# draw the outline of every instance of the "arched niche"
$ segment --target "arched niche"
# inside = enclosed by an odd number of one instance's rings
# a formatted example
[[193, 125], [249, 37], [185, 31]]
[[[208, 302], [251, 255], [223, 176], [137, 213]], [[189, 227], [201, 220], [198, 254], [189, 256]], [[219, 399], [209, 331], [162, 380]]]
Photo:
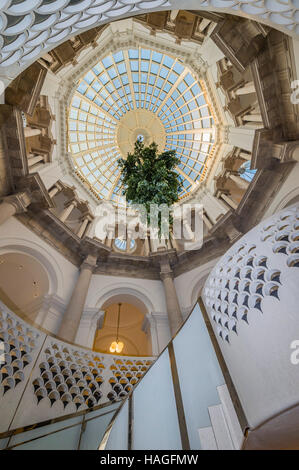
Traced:
[[12, 252], [21, 254], [25, 254], [31, 257], [36, 260], [41, 264], [48, 275], [49, 283], [49, 287], [48, 294], [50, 295], [57, 294], [58, 290], [63, 291], [64, 284], [63, 273], [61, 268], [56, 261], [55, 258], [45, 251], [44, 247], [40, 246], [36, 243], [29, 240], [22, 239], [16, 238], [11, 238], [7, 240], [0, 240], [0, 256], [6, 253]]
[[148, 356], [152, 354], [151, 339], [143, 329], [146, 311], [146, 306], [138, 299], [128, 294], [126, 295], [117, 295], [108, 300], [102, 307], [105, 313], [95, 334], [93, 349], [98, 352], [109, 353], [109, 349], [112, 342], [116, 340], [117, 325], [118, 319], [118, 309], [120, 304], [119, 328], [118, 339], [124, 343], [124, 347], [120, 355]]
[[[130, 282], [126, 282], [120, 281], [117, 286], [113, 287], [110, 285], [105, 288], [101, 290], [101, 294], [95, 302], [94, 297], [91, 301], [91, 304], [94, 305], [100, 309], [108, 307], [110, 303], [116, 302], [126, 302], [130, 303], [140, 309], [145, 314], [153, 312], [157, 310], [154, 303], [155, 299], [151, 300], [150, 296], [150, 292], [143, 286], [137, 286]], [[98, 293], [95, 294], [98, 296]]]
[[0, 297], [1, 301], [17, 314], [23, 318], [30, 321], [34, 321], [38, 313], [44, 298], [49, 292], [50, 283], [48, 274], [43, 265], [35, 258], [27, 254], [13, 251], [0, 254]]

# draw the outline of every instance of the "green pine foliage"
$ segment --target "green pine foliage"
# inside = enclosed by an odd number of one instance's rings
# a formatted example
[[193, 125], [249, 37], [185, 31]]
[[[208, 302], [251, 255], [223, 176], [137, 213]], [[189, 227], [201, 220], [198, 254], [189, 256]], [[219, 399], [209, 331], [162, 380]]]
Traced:
[[[175, 150], [171, 150], [159, 153], [157, 144], [153, 142], [147, 148], [141, 140], [135, 141], [134, 153], [128, 153], [127, 159], [119, 159], [118, 164], [121, 170], [122, 180], [123, 195], [125, 195], [128, 202], [132, 204], [142, 204], [146, 207], [148, 224], [150, 222], [149, 218], [150, 214], [150, 204], [156, 204], [158, 205], [165, 204], [169, 207], [174, 203], [178, 201], [178, 196], [181, 186], [178, 175], [174, 170], [175, 166], [179, 163], [179, 159], [176, 155]], [[159, 228], [161, 228], [161, 220], [159, 220]]]

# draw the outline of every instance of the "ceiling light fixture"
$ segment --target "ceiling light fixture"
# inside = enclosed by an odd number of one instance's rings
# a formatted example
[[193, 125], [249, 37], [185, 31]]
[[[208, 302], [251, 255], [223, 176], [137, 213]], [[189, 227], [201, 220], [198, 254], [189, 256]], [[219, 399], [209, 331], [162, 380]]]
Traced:
[[111, 353], [119, 353], [123, 350], [124, 344], [123, 342], [119, 341], [118, 334], [119, 336], [119, 329], [120, 317], [120, 313], [121, 303], [119, 303], [118, 306], [118, 313], [117, 326], [116, 339], [117, 340], [112, 342], [109, 349]]

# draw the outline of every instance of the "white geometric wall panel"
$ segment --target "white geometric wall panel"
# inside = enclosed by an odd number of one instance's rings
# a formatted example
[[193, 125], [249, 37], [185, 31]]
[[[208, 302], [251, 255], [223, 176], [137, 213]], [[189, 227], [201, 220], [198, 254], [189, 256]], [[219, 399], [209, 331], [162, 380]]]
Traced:
[[299, 35], [299, 0], [186, 0], [182, 1], [176, 0], [2, 0], [0, 11], [0, 76], [11, 79], [42, 55], [67, 39], [91, 28], [115, 20], [146, 12], [171, 9], [200, 9], [214, 11], [222, 11], [241, 16], [246, 16], [282, 30], [287, 33], [295, 36]]
[[206, 282], [203, 297], [213, 328], [243, 405], [249, 424], [255, 426], [277, 413], [299, 402], [299, 367], [291, 363], [291, 343], [299, 337], [299, 204], [285, 209], [266, 220], [250, 231], [231, 247], [212, 270]]
[[70, 345], [46, 334], [29, 325], [8, 309], [4, 304], [0, 301], [0, 342], [4, 347], [4, 361], [0, 361], [0, 406], [1, 410], [0, 433], [12, 428], [15, 428], [79, 411], [101, 404], [120, 401], [126, 397], [133, 387], [142, 377], [154, 360], [150, 357], [128, 357], [116, 355], [96, 353], [90, 350]]

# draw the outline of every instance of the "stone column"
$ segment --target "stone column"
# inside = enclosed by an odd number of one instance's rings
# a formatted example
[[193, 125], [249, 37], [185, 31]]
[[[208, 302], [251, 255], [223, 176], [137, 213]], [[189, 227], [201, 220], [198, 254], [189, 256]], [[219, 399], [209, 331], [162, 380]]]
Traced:
[[179, 250], [179, 249], [177, 241], [174, 236], [173, 232], [171, 230], [170, 233], [170, 241], [172, 248], [177, 250], [178, 252]]
[[36, 164], [44, 160], [44, 156], [40, 155], [33, 155], [28, 158], [28, 167], [30, 168]]
[[70, 215], [72, 211], [76, 206], [77, 205], [77, 201], [73, 200], [69, 205], [67, 205], [60, 215], [59, 218], [61, 221], [61, 222], [65, 222]]
[[112, 246], [114, 230], [114, 227], [112, 226], [108, 226], [107, 229], [107, 236], [105, 242], [106, 245], [111, 248]]
[[150, 245], [148, 235], [148, 233], [147, 230], [145, 235], [144, 242], [144, 248], [143, 252], [145, 256], [148, 256], [150, 252]]
[[229, 174], [229, 178], [236, 183], [239, 188], [242, 189], [247, 190], [248, 186], [249, 186], [249, 182], [237, 175], [233, 174]]
[[236, 90], [235, 94], [238, 95], [244, 95], [254, 93], [256, 92], [255, 87], [253, 81], [249, 81], [243, 86], [242, 86]]
[[41, 129], [38, 129], [30, 127], [26, 127], [25, 126], [24, 131], [25, 138], [33, 136], [40, 135], [42, 133]]
[[148, 340], [151, 351], [149, 350], [148, 349], [148, 354], [153, 356], [157, 356], [160, 353], [159, 348], [155, 321], [151, 314], [147, 313], [144, 317], [144, 318], [141, 329], [143, 330], [146, 335]]
[[194, 234], [190, 225], [187, 220], [183, 219], [183, 234], [184, 238], [186, 237], [188, 241], [194, 241]]
[[248, 114], [244, 116], [243, 117], [243, 121], [251, 122], [262, 123], [262, 118], [261, 114], [256, 113], [254, 114]]
[[202, 18], [200, 23], [198, 27], [199, 31], [202, 32], [211, 22], [211, 20], [204, 18]]
[[11, 217], [15, 214], [25, 212], [27, 207], [31, 201], [29, 194], [25, 193], [20, 193], [6, 197], [0, 205], [0, 225], [2, 224]]
[[206, 226], [207, 226], [208, 230], [210, 230], [213, 226], [212, 222], [209, 219], [205, 213], [203, 213], [203, 221]]
[[55, 186], [49, 190], [49, 197], [52, 198], [60, 191], [60, 188], [57, 186]]
[[212, 223], [215, 224], [221, 215], [225, 214], [226, 211], [221, 202], [212, 194], [210, 192], [208, 189], [205, 189], [203, 193], [202, 202], [206, 214]]
[[221, 193], [220, 195], [221, 199], [222, 199], [231, 207], [235, 210], [237, 209], [238, 205], [231, 197], [224, 193]]
[[82, 238], [85, 232], [90, 221], [90, 217], [91, 216], [87, 215], [83, 218], [83, 220], [77, 232], [77, 236], [80, 238]]
[[177, 295], [174, 283], [173, 276], [173, 272], [170, 267], [168, 259], [161, 261], [160, 266], [161, 267], [160, 276], [163, 283], [165, 294], [169, 324], [170, 329], [172, 337], [175, 335], [181, 325], [182, 325], [183, 319]]
[[58, 332], [58, 336], [67, 341], [74, 342], [76, 337], [84, 307], [93, 271], [96, 265], [97, 258], [89, 254], [80, 267], [80, 273], [76, 284], [72, 293], [72, 295], [66, 310], [64, 314], [60, 328]]
[[128, 229], [127, 227], [127, 231], [126, 246], [126, 251], [127, 253], [130, 252], [130, 247], [133, 235], [133, 233], [132, 229]]

